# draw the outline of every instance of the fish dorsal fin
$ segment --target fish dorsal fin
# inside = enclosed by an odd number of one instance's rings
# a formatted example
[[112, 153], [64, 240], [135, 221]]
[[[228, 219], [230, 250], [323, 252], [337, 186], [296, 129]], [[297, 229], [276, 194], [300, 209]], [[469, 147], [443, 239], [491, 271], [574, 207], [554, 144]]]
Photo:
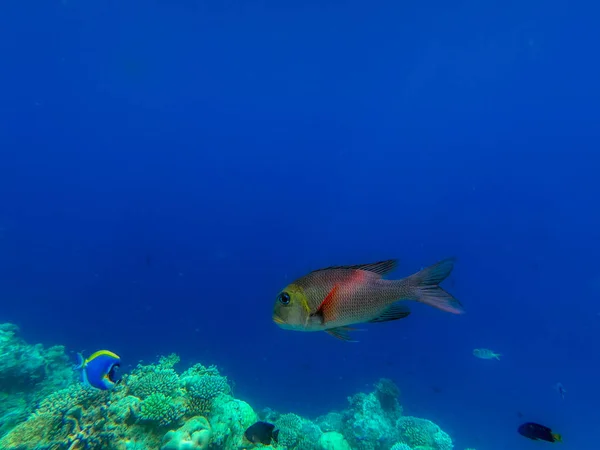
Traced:
[[394, 304], [387, 308], [382, 314], [368, 321], [371, 323], [375, 323], [392, 321], [402, 319], [407, 317], [410, 313], [409, 308], [404, 305], [400, 304]]
[[100, 350], [89, 356], [91, 357], [87, 358], [86, 363], [90, 362], [96, 358], [102, 356], [107, 356], [113, 359], [118, 360], [120, 359], [120, 357], [114, 353], [110, 351], [106, 350]]
[[340, 340], [348, 342], [359, 342], [352, 339], [348, 332], [353, 331], [356, 329], [346, 326], [341, 327], [333, 328], [325, 330], [328, 334]]
[[398, 259], [391, 259], [373, 263], [353, 265], [339, 266], [332, 266], [320, 269], [315, 270], [311, 273], [327, 270], [337, 269], [362, 270], [371, 272], [376, 273], [380, 275], [384, 275], [390, 272], [396, 268], [398, 263]]
[[325, 297], [317, 309], [312, 315], [321, 318], [321, 323], [325, 324], [333, 319], [333, 308], [336, 295], [337, 294], [339, 285], [337, 283]]

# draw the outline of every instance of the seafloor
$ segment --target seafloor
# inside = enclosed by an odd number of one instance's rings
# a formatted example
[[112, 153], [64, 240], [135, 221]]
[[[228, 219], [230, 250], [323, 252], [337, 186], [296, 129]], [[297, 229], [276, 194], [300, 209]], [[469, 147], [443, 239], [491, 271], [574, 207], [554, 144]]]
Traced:
[[277, 449], [300, 450], [451, 450], [453, 446], [450, 436], [429, 420], [404, 415], [398, 400], [399, 389], [390, 380], [382, 379], [375, 384], [372, 392], [356, 394], [348, 398], [348, 408], [311, 419], [268, 409], [256, 411], [247, 403], [234, 397], [227, 377], [221, 375], [215, 366], [206, 367], [199, 363], [181, 371], [176, 370], [180, 358], [175, 355], [163, 357], [155, 364], [139, 365], [112, 390], [103, 391], [83, 386], [63, 346], [44, 348], [42, 344], [30, 345], [19, 337], [17, 325], [0, 323], [0, 449], [71, 450], [75, 449], [132, 450], [250, 449], [256, 447], [272, 447], [248, 442], [243, 432], [258, 419], [274, 423], [279, 431], [279, 440], [271, 445]]

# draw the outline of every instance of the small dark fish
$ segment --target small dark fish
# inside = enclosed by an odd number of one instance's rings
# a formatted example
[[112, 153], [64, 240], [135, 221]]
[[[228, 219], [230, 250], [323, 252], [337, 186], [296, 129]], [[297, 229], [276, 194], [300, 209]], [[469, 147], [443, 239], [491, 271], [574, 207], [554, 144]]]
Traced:
[[278, 438], [279, 430], [274, 430], [275, 426], [271, 423], [259, 421], [252, 425], [245, 431], [244, 435], [247, 440], [253, 443], [260, 443], [264, 445], [270, 445], [272, 441], [278, 442]]
[[518, 431], [521, 435], [530, 439], [535, 440], [541, 440], [551, 442], [562, 442], [562, 438], [560, 434], [552, 432], [551, 428], [535, 423], [531, 422], [527, 422], [518, 427]]

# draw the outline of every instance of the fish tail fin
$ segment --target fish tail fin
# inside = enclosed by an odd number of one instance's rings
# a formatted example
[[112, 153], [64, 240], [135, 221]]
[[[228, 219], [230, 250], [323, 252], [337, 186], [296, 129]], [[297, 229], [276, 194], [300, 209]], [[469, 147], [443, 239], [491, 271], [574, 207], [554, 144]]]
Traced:
[[427, 267], [403, 280], [401, 282], [410, 284], [415, 290], [413, 299], [419, 302], [424, 303], [444, 311], [456, 314], [464, 313], [461, 303], [438, 285], [449, 276], [454, 266], [454, 258], [449, 258]]
[[84, 367], [85, 359], [82, 354], [83, 353], [77, 353], [77, 364], [73, 366], [73, 370], [82, 370]]
[[562, 442], [562, 436], [560, 434], [556, 433], [552, 433], [552, 436], [556, 442]]
[[500, 360], [500, 356], [503, 356], [500, 354], [496, 354], [496, 352], [493, 356], [496, 360]]
[[89, 382], [87, 376], [86, 370], [85, 359], [82, 353], [81, 352], [77, 354], [77, 364], [73, 366], [73, 370], [80, 371], [81, 371], [81, 379], [82, 383], [86, 386], [89, 386]]

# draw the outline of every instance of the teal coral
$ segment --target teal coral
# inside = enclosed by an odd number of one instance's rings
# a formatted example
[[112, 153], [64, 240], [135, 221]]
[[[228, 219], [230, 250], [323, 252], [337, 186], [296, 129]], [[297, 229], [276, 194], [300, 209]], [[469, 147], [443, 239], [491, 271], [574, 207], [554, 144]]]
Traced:
[[397, 412], [401, 410], [398, 400], [400, 393], [400, 391], [396, 384], [391, 380], [386, 378], [382, 378], [374, 385], [375, 389], [375, 393], [383, 410], [387, 412]]
[[397, 433], [394, 420], [395, 416], [387, 413], [382, 409], [376, 394], [373, 392], [368, 394], [362, 393], [357, 394], [349, 398], [350, 408], [344, 428], [350, 444], [353, 448], [361, 450], [388, 449], [396, 440]]
[[320, 449], [325, 450], [351, 450], [350, 446], [342, 434], [334, 431], [330, 431], [322, 434], [319, 440], [319, 445]]
[[257, 421], [258, 417], [250, 405], [244, 401], [222, 394], [214, 400], [213, 406], [208, 417], [210, 424], [211, 422], [213, 436], [212, 441], [212, 445], [220, 448], [233, 449], [237, 449], [244, 446], [244, 431], [251, 425]]
[[404, 443], [395, 443], [390, 450], [413, 450], [410, 446]]
[[310, 450], [316, 448], [322, 434], [321, 429], [314, 423], [295, 414], [289, 413], [280, 416], [275, 422], [275, 426], [279, 429], [278, 442], [279, 446], [289, 449], [302, 450]]
[[127, 384], [132, 394], [142, 399], [154, 394], [161, 394], [167, 396], [171, 396], [175, 395], [180, 387], [179, 378], [176, 372], [173, 368], [165, 368], [161, 365], [153, 366], [139, 366], [127, 379]]
[[275, 422], [275, 426], [279, 429], [279, 434], [278, 439], [280, 445], [289, 449], [294, 447], [298, 443], [299, 437], [302, 427], [302, 419], [295, 414], [284, 414]]
[[212, 434], [211, 427], [207, 419], [201, 416], [193, 417], [182, 426], [182, 427], [175, 431], [172, 430], [166, 433], [162, 441], [161, 450], [203, 450], [207, 448], [210, 442]]
[[193, 414], [207, 414], [212, 407], [213, 400], [221, 394], [230, 395], [231, 391], [227, 378], [221, 375], [215, 366], [206, 367], [201, 364], [195, 364], [182, 374], [181, 381], [187, 394], [187, 408]]
[[30, 345], [19, 336], [19, 328], [12, 324], [0, 324], [0, 438], [19, 424], [25, 421], [39, 403], [48, 395], [66, 387], [76, 379], [63, 346], [55, 346], [46, 348], [40, 344]]
[[453, 447], [452, 441], [449, 435], [440, 429], [438, 425], [428, 420], [409, 416], [405, 416], [400, 418], [397, 422], [397, 428], [400, 433], [400, 442], [407, 444], [412, 447], [426, 447], [432, 450], [451, 450]]
[[161, 426], [168, 426], [173, 424], [177, 424], [184, 415], [186, 411], [184, 406], [182, 404], [172, 401], [172, 399], [162, 393], [157, 392], [150, 395], [142, 401], [140, 408], [139, 416], [141, 420], [154, 422]]

